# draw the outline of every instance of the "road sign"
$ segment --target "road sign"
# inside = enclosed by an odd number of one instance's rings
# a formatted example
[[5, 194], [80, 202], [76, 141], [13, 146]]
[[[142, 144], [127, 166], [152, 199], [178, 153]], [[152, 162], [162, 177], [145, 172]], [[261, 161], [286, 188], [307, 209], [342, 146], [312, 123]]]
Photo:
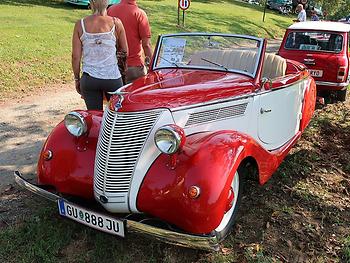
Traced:
[[190, 4], [190, 0], [179, 0], [178, 4], [179, 8], [183, 10], [187, 10], [189, 8]]

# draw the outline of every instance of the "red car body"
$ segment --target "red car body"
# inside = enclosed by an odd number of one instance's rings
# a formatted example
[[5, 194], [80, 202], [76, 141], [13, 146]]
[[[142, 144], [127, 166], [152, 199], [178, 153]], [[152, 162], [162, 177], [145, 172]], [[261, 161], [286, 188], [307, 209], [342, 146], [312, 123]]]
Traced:
[[[301, 63], [283, 59], [274, 55], [265, 55], [266, 40], [243, 36], [233, 36], [240, 39], [257, 42], [257, 53], [253, 55], [256, 61], [254, 74], [230, 72], [222, 68], [211, 69], [200, 66], [193, 68], [194, 58], [182, 66], [162, 63], [161, 46], [156, 49], [151, 71], [144, 77], [125, 87], [112, 98], [104, 113], [97, 111], [76, 111], [87, 124], [87, 130], [82, 136], [73, 136], [63, 121], [54, 129], [43, 146], [38, 165], [38, 186], [29, 185], [17, 172], [15, 180], [28, 189], [54, 200], [58, 199], [49, 194], [43, 188], [56, 192], [63, 196], [73, 196], [97, 202], [111, 213], [145, 214], [178, 228], [180, 232], [166, 232], [162, 238], [172, 243], [169, 233], [182, 238], [177, 244], [196, 247], [215, 247], [207, 242], [208, 237], [220, 241], [229, 233], [241, 195], [241, 185], [238, 180], [243, 180], [241, 170], [248, 164], [256, 167], [260, 184], [266, 183], [301, 135], [311, 119], [315, 107], [316, 89], [315, 82]], [[182, 139], [177, 152], [170, 154], [163, 153], [155, 145], [157, 133], [165, 125], [169, 130], [174, 129]], [[268, 65], [274, 70], [273, 64], [276, 59], [284, 65], [282, 76], [276, 76], [269, 81], [263, 75]], [[158, 45], [170, 38], [183, 38], [202, 35], [188, 33], [162, 36]], [[199, 239], [206, 240], [207, 244], [188, 244], [188, 240]], [[218, 34], [205, 34], [206, 38], [226, 36]], [[125, 218], [127, 226], [135, 227], [135, 223]], [[145, 129], [145, 137], [142, 141], [137, 137]], [[128, 169], [132, 169], [130, 180], [127, 174]], [[220, 62], [216, 54], [215, 64]], [[132, 150], [139, 147], [135, 155]], [[124, 123], [119, 128], [118, 122]], [[188, 234], [183, 237], [182, 231]], [[218, 50], [210, 50], [214, 54]]]
[[296, 23], [289, 27], [286, 32], [278, 52], [279, 56], [297, 61], [306, 65], [316, 82], [318, 91], [335, 91], [338, 95], [339, 100], [345, 100], [347, 88], [349, 84], [349, 37], [350, 25], [337, 22], [309, 21], [305, 22]]

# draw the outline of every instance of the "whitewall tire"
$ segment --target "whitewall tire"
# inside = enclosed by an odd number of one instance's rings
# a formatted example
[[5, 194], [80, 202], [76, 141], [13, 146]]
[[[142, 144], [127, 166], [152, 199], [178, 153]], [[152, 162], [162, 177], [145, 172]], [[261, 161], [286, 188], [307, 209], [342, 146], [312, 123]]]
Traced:
[[234, 196], [232, 203], [232, 207], [225, 213], [220, 224], [219, 225], [215, 230], [215, 234], [220, 242], [221, 241], [230, 233], [235, 221], [242, 196], [243, 188], [243, 178], [241, 177], [239, 172], [237, 171], [235, 174], [231, 184], [231, 189], [233, 190]]

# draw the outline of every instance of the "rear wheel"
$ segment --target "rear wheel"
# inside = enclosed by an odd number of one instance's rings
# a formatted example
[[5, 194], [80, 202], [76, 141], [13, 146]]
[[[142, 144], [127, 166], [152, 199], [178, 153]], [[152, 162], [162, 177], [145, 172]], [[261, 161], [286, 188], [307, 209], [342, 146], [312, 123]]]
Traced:
[[337, 91], [337, 100], [342, 102], [346, 101], [347, 97], [347, 88], [346, 88], [343, 90]]
[[234, 195], [233, 197], [232, 204], [231, 208], [225, 213], [221, 222], [219, 226], [215, 229], [215, 233], [219, 241], [222, 241], [230, 232], [232, 228], [235, 221], [240, 204], [242, 196], [243, 188], [243, 177], [241, 177], [239, 172], [237, 171], [235, 174], [231, 184], [231, 190]]

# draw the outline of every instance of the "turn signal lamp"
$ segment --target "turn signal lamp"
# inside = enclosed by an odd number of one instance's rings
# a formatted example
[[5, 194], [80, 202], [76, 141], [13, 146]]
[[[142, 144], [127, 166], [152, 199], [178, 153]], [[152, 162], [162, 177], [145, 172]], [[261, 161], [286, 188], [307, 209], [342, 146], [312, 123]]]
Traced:
[[200, 196], [200, 192], [201, 192], [199, 187], [197, 186], [191, 186], [188, 191], [188, 195], [191, 199], [195, 199], [199, 197]]
[[345, 75], [346, 71], [346, 67], [342, 66], [340, 67], [339, 67], [338, 71], [338, 75], [337, 79], [340, 81], [345, 81], [345, 77], [346, 73]]
[[52, 159], [53, 156], [52, 151], [48, 150], [46, 150], [42, 155], [43, 158], [45, 158], [43, 159], [47, 161]]

